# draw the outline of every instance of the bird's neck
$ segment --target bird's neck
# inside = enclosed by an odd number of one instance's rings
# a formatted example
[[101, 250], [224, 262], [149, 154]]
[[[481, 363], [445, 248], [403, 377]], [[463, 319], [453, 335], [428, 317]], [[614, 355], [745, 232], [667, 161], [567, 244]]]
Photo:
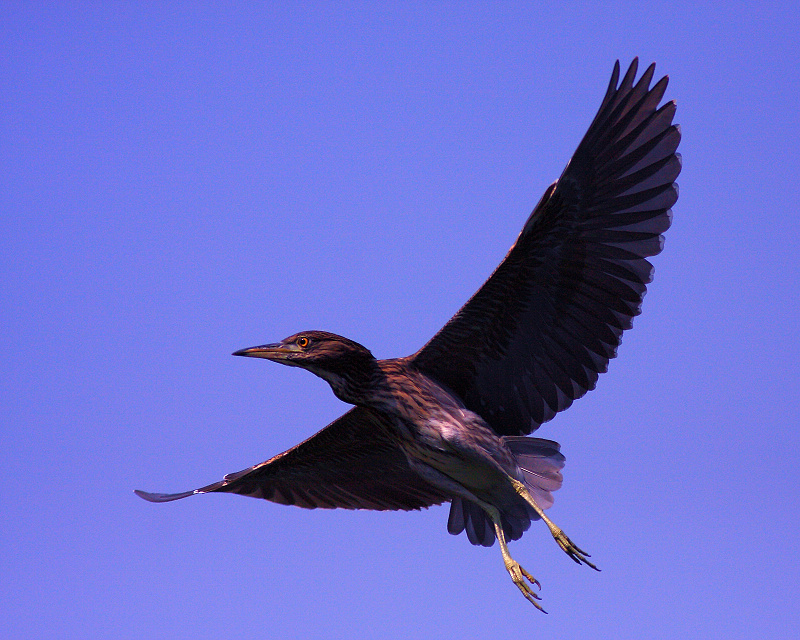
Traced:
[[361, 365], [347, 377], [342, 377], [337, 380], [328, 380], [335, 394], [345, 402], [374, 409], [389, 414], [404, 415], [405, 400], [419, 397], [419, 375], [409, 369], [404, 359], [391, 359], [389, 360], [372, 360], [369, 366]]
[[315, 370], [314, 373], [328, 382], [336, 396], [343, 401], [355, 405], [370, 406], [370, 400], [377, 390], [384, 386], [384, 375], [379, 362], [373, 358], [358, 358], [351, 361], [337, 362], [336, 370]]

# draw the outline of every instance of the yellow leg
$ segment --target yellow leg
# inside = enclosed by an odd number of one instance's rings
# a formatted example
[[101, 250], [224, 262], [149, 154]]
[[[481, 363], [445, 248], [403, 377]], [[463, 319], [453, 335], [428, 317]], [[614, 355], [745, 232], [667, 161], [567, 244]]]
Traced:
[[539, 595], [533, 591], [532, 587], [534, 586], [541, 590], [541, 584], [516, 561], [510, 556], [502, 527], [498, 518], [497, 520], [492, 518], [506, 569], [509, 573], [513, 582], [519, 589], [524, 597], [543, 613], [547, 613], [537, 601], [541, 599]]
[[[545, 515], [544, 511], [540, 508], [523, 483], [513, 478], [509, 478], [518, 494], [532, 507], [545, 523], [556, 541], [565, 553], [577, 563], [586, 565], [598, 571], [601, 570], [587, 559], [591, 556], [581, 549], [571, 541], [567, 535]], [[495, 522], [495, 527], [497, 530], [497, 525]]]
[[547, 613], [537, 601], [541, 599], [539, 595], [533, 591], [532, 586], [542, 589], [540, 583], [515, 560], [510, 555], [502, 526], [500, 513], [495, 507], [481, 501], [477, 501], [491, 519], [493, 523], [496, 535], [504, 561], [505, 567], [514, 583], [519, 589], [524, 597], [543, 613]]

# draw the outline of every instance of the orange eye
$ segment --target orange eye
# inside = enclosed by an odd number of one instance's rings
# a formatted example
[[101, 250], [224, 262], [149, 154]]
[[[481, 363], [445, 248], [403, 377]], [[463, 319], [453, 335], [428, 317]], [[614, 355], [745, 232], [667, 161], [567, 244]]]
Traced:
[[306, 348], [309, 344], [309, 340], [306, 336], [302, 336], [298, 338], [297, 337], [296, 343], [299, 347], [304, 348]]

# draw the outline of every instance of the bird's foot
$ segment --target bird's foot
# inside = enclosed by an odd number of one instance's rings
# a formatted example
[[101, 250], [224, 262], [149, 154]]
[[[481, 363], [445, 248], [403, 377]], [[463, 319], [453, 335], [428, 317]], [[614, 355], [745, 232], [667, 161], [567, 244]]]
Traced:
[[581, 549], [571, 541], [569, 537], [560, 529], [556, 527], [552, 532], [554, 538], [564, 552], [578, 564], [585, 564], [599, 572], [601, 570], [589, 560], [590, 555]]
[[535, 587], [540, 590], [541, 588], [539, 581], [529, 574], [519, 563], [510, 558], [506, 563], [506, 567], [514, 583], [519, 589], [524, 597], [543, 613], [547, 613], [537, 601], [542, 599], [531, 587]]

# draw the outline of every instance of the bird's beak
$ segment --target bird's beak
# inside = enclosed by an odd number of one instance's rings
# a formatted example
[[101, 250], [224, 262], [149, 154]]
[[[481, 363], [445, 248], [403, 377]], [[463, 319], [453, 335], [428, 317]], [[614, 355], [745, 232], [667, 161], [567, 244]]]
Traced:
[[231, 355], [263, 358], [271, 360], [283, 360], [288, 354], [292, 354], [300, 351], [300, 348], [293, 344], [285, 345], [281, 343], [275, 343], [242, 349], [235, 352]]

